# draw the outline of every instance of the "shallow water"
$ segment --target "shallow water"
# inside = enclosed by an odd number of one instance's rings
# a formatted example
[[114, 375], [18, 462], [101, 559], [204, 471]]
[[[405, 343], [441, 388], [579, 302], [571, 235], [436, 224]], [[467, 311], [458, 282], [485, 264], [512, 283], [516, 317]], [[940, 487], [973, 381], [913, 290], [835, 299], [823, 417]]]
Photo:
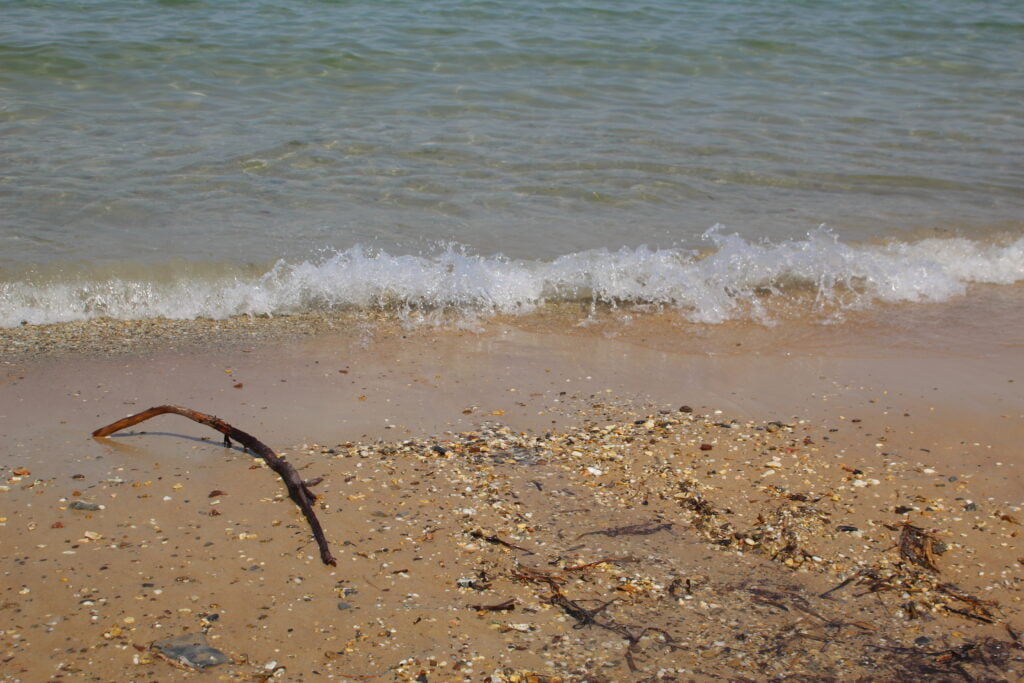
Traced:
[[[938, 265], [917, 278], [893, 272], [881, 278], [882, 300], [901, 297], [902, 282], [912, 278], [920, 300], [953, 296], [975, 277], [958, 275], [950, 287], [943, 272], [965, 251], [986, 253], [981, 269], [1019, 280], [1024, 144], [1023, 7], [1015, 2], [860, 3], [849, 5], [743, 0], [711, 4], [657, 0], [628, 8], [601, 1], [425, 3], [170, 1], [140, 4], [114, 0], [84, 6], [60, 1], [7, 3], [0, 35], [0, 199], [0, 325], [71, 320], [100, 315], [127, 317], [222, 315], [355, 305], [498, 307], [573, 297], [668, 302], [694, 319], [729, 319], [730, 304], [707, 301], [706, 289], [650, 263], [694, 261], [690, 251], [716, 252], [723, 242], [703, 236], [714, 224], [752, 254], [730, 267], [771, 258], [775, 250], [807, 252], [824, 291], [876, 267], [876, 242], [896, 240], [895, 252], [933, 249], [923, 238], [953, 237]], [[719, 274], [724, 257], [698, 265], [696, 277], [742, 292], [750, 283], [746, 273]], [[821, 255], [819, 224], [850, 250], [853, 260]], [[639, 269], [644, 283], [602, 285], [591, 280]], [[807, 277], [784, 266], [754, 287]], [[430, 274], [469, 269], [473, 286]]]

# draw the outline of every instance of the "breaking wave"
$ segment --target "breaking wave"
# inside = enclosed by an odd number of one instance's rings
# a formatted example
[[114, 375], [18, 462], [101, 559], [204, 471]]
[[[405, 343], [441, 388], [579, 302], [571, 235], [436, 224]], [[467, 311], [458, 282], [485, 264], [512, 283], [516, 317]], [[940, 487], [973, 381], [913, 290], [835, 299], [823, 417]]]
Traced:
[[754, 242], [716, 227], [703, 235], [710, 248], [705, 251], [639, 247], [569, 253], [549, 261], [516, 260], [499, 255], [476, 255], [454, 245], [431, 255], [403, 255], [357, 247], [296, 263], [280, 261], [264, 272], [196, 275], [85, 277], [81, 275], [16, 278], [0, 284], [0, 326], [58, 323], [104, 317], [119, 319], [190, 319], [368, 309], [389, 311], [399, 315], [441, 311], [477, 315], [529, 313], [550, 303], [583, 302], [612, 306], [653, 305], [674, 309], [690, 321], [716, 323], [743, 318], [769, 322], [773, 308], [793, 301], [823, 311], [883, 303], [944, 301], [964, 294], [972, 283], [1010, 285], [1024, 280], [1024, 237], [988, 243], [964, 238], [934, 238], [883, 244], [846, 244], [822, 227], [803, 239], [772, 243]]

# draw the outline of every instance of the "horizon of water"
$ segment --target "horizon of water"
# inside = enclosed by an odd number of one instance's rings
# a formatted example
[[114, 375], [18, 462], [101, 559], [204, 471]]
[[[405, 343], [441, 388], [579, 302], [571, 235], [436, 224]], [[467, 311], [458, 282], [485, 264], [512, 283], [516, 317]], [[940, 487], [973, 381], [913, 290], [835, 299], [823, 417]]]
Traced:
[[814, 301], [856, 304], [940, 301], [965, 294], [973, 283], [1013, 285], [1024, 278], [1024, 6], [1012, 1], [815, 3], [807, 0], [619, 3], [592, 0], [363, 3], [352, 0], [165, 0], [160, 2], [16, 0], [4, 4], [0, 47], [0, 326], [109, 317], [214, 317], [357, 307], [517, 312], [568, 299], [675, 306], [690, 320], [709, 322], [757, 316], [758, 300], [812, 291]]

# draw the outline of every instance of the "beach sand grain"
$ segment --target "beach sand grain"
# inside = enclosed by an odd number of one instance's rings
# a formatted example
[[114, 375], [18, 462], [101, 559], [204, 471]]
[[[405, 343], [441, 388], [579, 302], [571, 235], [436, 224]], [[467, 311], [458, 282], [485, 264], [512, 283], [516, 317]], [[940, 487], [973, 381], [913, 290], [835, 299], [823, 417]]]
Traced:
[[[2, 385], [4, 460], [0, 510], [4, 565], [2, 662], [6, 680], [186, 679], [192, 676], [156, 656], [152, 643], [199, 632], [230, 660], [210, 671], [234, 679], [339, 680], [681, 680], [959, 676], [1015, 678], [1021, 674], [1021, 509], [1022, 365], [1012, 330], [965, 349], [951, 334], [938, 346], [926, 330], [877, 343], [860, 329], [808, 327], [814, 334], [749, 328], [679, 326], [669, 315], [633, 313], [571, 325], [564, 318], [485, 322], [471, 330], [332, 319], [182, 323], [162, 321], [139, 326], [179, 330], [180, 348], [87, 346], [27, 354], [6, 363]], [[110, 438], [93, 440], [90, 431], [121, 417], [168, 402], [215, 414], [268, 444], [310, 478], [323, 475], [317, 508], [339, 566], [322, 566], [308, 528], [277, 476], [249, 454], [221, 446], [218, 433], [179, 417], [161, 416]], [[918, 542], [918, 555], [899, 551], [907, 533]], [[77, 339], [111, 332], [72, 330]]]

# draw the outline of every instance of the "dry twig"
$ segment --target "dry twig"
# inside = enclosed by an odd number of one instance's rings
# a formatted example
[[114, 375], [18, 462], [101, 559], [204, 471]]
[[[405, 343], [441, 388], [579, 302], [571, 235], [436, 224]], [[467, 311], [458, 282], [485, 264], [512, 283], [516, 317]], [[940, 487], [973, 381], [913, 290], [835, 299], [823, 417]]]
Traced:
[[183, 416], [210, 427], [224, 434], [224, 446], [231, 447], [231, 438], [242, 444], [245, 448], [259, 456], [279, 475], [287, 487], [291, 498], [300, 508], [305, 516], [319, 547], [322, 562], [327, 565], [336, 566], [336, 561], [331, 553], [325, 535], [312, 507], [316, 499], [310, 488], [315, 482], [302, 480], [293, 465], [277, 455], [274, 451], [254, 437], [236, 428], [216, 417], [186, 408], [172, 405], [164, 405], [151, 408], [93, 431], [93, 437], [105, 437], [156, 416], [169, 413]]

